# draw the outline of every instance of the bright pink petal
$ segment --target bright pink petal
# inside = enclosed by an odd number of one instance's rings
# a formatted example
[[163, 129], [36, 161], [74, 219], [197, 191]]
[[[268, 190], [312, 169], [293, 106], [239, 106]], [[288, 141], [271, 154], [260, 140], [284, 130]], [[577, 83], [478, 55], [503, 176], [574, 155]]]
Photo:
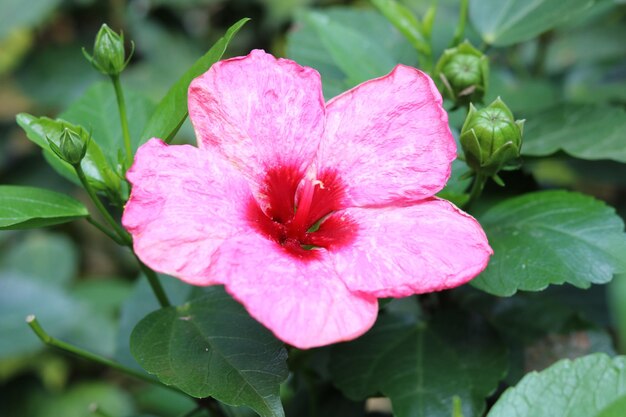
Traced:
[[234, 238], [225, 243], [216, 254], [215, 273], [223, 276], [227, 291], [243, 304], [252, 316], [271, 330], [279, 338], [289, 344], [304, 349], [354, 339], [368, 330], [373, 324], [377, 315], [377, 299], [367, 295], [357, 295], [350, 292], [337, 274], [326, 252], [322, 250], [314, 257], [299, 258], [276, 243], [254, 233]]
[[382, 297], [398, 297], [452, 288], [465, 283], [480, 273], [486, 266], [492, 252], [482, 228], [477, 221], [445, 200], [429, 199], [415, 205], [403, 207], [369, 208], [352, 208], [337, 212], [334, 216], [346, 216], [358, 225], [358, 235], [353, 243], [330, 253], [334, 260], [337, 271], [350, 290]]
[[205, 285], [220, 283], [208, 273], [213, 253], [225, 239], [248, 228], [244, 216], [245, 204], [251, 199], [249, 188], [241, 174], [220, 158], [216, 158], [209, 152], [190, 146], [168, 146], [158, 139], [152, 139], [138, 149], [134, 164], [126, 175], [133, 186], [131, 196], [125, 207], [122, 223], [134, 238], [134, 250], [142, 261], [155, 270], [172, 275], [192, 284]]
[[456, 145], [448, 126], [447, 115], [441, 105], [441, 97], [431, 79], [425, 74], [411, 67], [399, 65], [386, 76], [366, 82], [331, 100], [327, 105], [326, 131], [320, 147], [318, 162], [320, 166], [335, 169], [348, 187], [347, 194], [349, 206], [377, 206], [393, 203], [412, 202], [432, 196], [443, 188], [450, 174], [451, 161], [456, 158]]
[[301, 66], [290, 60], [276, 58], [260, 50], [254, 50], [248, 56], [235, 58], [219, 62], [213, 65], [210, 70], [192, 82], [189, 91], [189, 114], [195, 128], [199, 147], [219, 152], [255, 181], [260, 183], [268, 170], [273, 167], [286, 166], [294, 167], [303, 172], [315, 156], [324, 127], [324, 103], [319, 73], [311, 68]]

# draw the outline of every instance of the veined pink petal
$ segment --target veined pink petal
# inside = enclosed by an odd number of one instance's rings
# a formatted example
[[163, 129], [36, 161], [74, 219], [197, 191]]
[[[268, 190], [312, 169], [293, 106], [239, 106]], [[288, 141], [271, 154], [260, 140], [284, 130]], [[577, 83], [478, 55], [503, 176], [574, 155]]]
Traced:
[[294, 167], [303, 172], [314, 158], [324, 129], [324, 103], [319, 72], [311, 68], [301, 66], [291, 60], [277, 59], [261, 50], [254, 50], [248, 56], [235, 58], [216, 63], [204, 74], [191, 83], [189, 91], [189, 114], [195, 129], [199, 147], [222, 154], [256, 183], [261, 182], [270, 168], [284, 166]]
[[322, 167], [330, 167], [336, 170], [348, 187], [347, 196], [349, 206], [379, 206], [389, 204], [411, 202], [430, 197], [443, 188], [450, 174], [451, 162], [456, 156], [456, 145], [447, 123], [447, 115], [441, 105], [442, 99], [431, 79], [421, 71], [399, 64], [390, 74], [364, 83], [331, 100], [327, 105], [327, 117], [326, 128], [318, 156], [318, 164]]
[[333, 257], [338, 274], [351, 290], [381, 297], [398, 297], [441, 290], [458, 286], [472, 279], [484, 269], [492, 252], [482, 228], [475, 219], [444, 200], [433, 198], [411, 206], [378, 208], [351, 208], [335, 213], [336, 216], [347, 216], [359, 226], [359, 233], [353, 243], [329, 254]]
[[367, 331], [373, 324], [377, 315], [377, 299], [368, 295], [358, 295], [350, 292], [335, 271], [326, 251], [320, 250], [320, 254], [312, 258], [300, 259], [276, 243], [254, 233], [233, 238], [223, 244], [215, 256], [215, 273], [223, 276], [227, 291], [236, 299], [243, 304], [252, 316], [272, 331], [279, 338], [287, 343], [302, 349], [310, 348], [353, 339]]
[[175, 276], [191, 284], [206, 285], [220, 283], [209, 271], [212, 255], [224, 240], [249, 227], [244, 219], [245, 204], [251, 197], [247, 183], [241, 174], [220, 158], [206, 151], [188, 145], [178, 146], [168, 146], [158, 139], [152, 139], [138, 149], [133, 165], [126, 175], [133, 186], [131, 196], [125, 208], [122, 223], [134, 238], [134, 250], [141, 260], [155, 270]]

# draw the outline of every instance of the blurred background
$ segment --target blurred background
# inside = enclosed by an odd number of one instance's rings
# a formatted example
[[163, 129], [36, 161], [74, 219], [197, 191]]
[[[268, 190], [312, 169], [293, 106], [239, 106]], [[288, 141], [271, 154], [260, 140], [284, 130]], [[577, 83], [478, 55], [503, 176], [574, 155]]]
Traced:
[[[39, 186], [66, 193], [90, 204], [83, 191], [57, 174], [46, 163], [38, 147], [28, 140], [14, 120], [19, 112], [78, 120], [89, 117], [94, 129], [115, 136], [118, 122], [113, 92], [107, 80], [86, 62], [80, 48], [90, 52], [98, 29], [104, 22], [136, 44], [135, 56], [121, 77], [129, 104], [131, 125], [139, 133], [151, 111], [170, 86], [235, 22], [244, 17], [252, 18], [231, 42], [225, 57], [245, 54], [257, 47], [317, 68], [322, 74], [327, 99], [366, 79], [383, 74], [398, 62], [420, 66], [413, 47], [367, 1], [291, 0], [0, 0], [0, 183]], [[115, 372], [44, 348], [23, 322], [27, 314], [36, 313], [48, 333], [136, 368], [128, 349], [128, 338], [134, 324], [157, 305], [129, 255], [83, 221], [43, 230], [0, 232], [0, 417], [92, 416], [87, 406], [96, 402], [109, 416], [152, 415], [162, 417], [177, 416], [194, 407], [192, 401], [169, 391], [138, 383]], [[623, 109], [626, 104], [626, 10], [622, 1], [600, 0], [592, 10], [534, 39], [506, 48], [488, 50], [493, 67], [487, 103], [500, 94], [519, 118], [531, 119], [564, 100], [578, 105], [604, 103]], [[503, 301], [491, 299], [483, 305], [517, 344], [519, 364], [508, 377], [511, 384], [525, 371], [542, 368], [561, 357], [573, 357], [594, 351], [617, 352], [617, 340], [626, 333], [626, 278], [618, 276], [610, 286], [595, 286], [586, 292], [563, 286], [538, 294], [522, 294]], [[623, 217], [626, 212], [626, 165], [610, 160], [588, 161], [558, 153], [549, 158], [527, 159], [523, 170], [504, 177], [509, 187], [504, 190], [487, 188], [484, 205], [520, 191], [562, 187], [591, 194], [613, 205]], [[458, 18], [458, 1], [440, 0], [432, 38], [437, 57], [450, 43]], [[349, 47], [353, 41], [367, 54], [346, 58], [356, 60], [353, 73], [339, 61], [330, 35]], [[164, 281], [173, 301], [186, 299], [189, 288], [173, 280]], [[335, 403], [335, 412], [343, 417], [362, 415], [362, 408]], [[420, 16], [428, 9], [431, 0], [408, 0], [403, 2]], [[187, 121], [176, 141], [194, 143], [193, 131]], [[450, 114], [453, 130], [458, 129], [465, 115], [461, 110]], [[470, 24], [466, 35], [479, 46], [482, 42]], [[484, 302], [470, 294], [466, 302]], [[299, 417], [296, 405], [287, 412]], [[536, 328], [520, 328], [532, 321]], [[230, 410], [235, 415], [245, 415], [245, 411]], [[517, 320], [520, 314], [528, 319], [523, 323]], [[461, 193], [467, 183], [457, 183]], [[89, 116], [80, 112], [91, 107]], [[626, 135], [620, 134], [626, 149]]]

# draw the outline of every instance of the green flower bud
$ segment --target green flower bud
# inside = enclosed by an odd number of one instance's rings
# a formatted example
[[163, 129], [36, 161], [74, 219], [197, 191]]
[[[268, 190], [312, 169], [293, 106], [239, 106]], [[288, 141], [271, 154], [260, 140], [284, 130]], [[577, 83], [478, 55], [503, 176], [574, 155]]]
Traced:
[[106, 75], [115, 76], [119, 75], [127, 65], [131, 58], [134, 52], [134, 43], [131, 42], [131, 51], [127, 59], [125, 56], [124, 38], [123, 33], [118, 35], [105, 24], [103, 24], [96, 37], [94, 44], [93, 56], [90, 56], [83, 47], [83, 53], [85, 57], [97, 70]]
[[89, 138], [85, 139], [82, 135], [66, 127], [65, 127], [58, 140], [58, 145], [53, 142], [54, 141], [49, 140], [49, 144], [52, 151], [64, 161], [74, 166], [78, 165], [86, 155]]
[[519, 167], [519, 162], [524, 120], [515, 121], [513, 114], [502, 100], [498, 97], [494, 102], [479, 111], [471, 103], [468, 114], [461, 131], [460, 140], [465, 156], [467, 165], [476, 173], [493, 178], [497, 182], [501, 182], [496, 174], [503, 169], [515, 169]]
[[439, 82], [441, 88], [445, 96], [453, 100], [460, 105], [466, 105], [471, 102], [481, 102], [487, 89], [489, 73], [489, 65], [487, 57], [474, 47], [467, 41], [466, 41], [454, 48], [445, 50], [435, 68], [435, 77]]

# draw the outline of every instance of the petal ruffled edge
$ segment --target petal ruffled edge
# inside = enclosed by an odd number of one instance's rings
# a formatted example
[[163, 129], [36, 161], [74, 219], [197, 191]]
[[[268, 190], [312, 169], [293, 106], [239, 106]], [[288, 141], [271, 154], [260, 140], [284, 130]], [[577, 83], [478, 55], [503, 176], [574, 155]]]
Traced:
[[134, 163], [126, 174], [132, 185], [131, 195], [124, 209], [122, 224], [133, 236], [134, 251], [145, 264], [157, 271], [175, 276], [193, 285], [209, 285], [222, 282], [211, 270], [212, 256], [223, 241], [236, 234], [248, 229], [242, 209], [251, 197], [249, 186], [239, 172], [209, 152], [187, 145], [168, 146], [159, 139], [151, 139], [137, 150]]
[[225, 60], [216, 63], [205, 73], [192, 81], [189, 88], [189, 114], [195, 130], [199, 147], [213, 150], [219, 153], [255, 182], [261, 183], [269, 167], [290, 166], [304, 172], [314, 159], [324, 129], [325, 109], [320, 76], [316, 70], [302, 66], [291, 60], [277, 58], [260, 50], [253, 50], [249, 55]]
[[459, 286], [469, 281], [485, 269], [493, 252], [482, 228], [476, 220], [445, 200], [433, 198], [411, 206], [376, 208], [350, 208], [335, 214], [347, 216], [358, 225], [358, 233], [354, 243], [331, 253], [337, 271], [350, 290], [379, 297], [399, 297], [442, 290]]
[[430, 77], [417, 69], [398, 64], [388, 75], [365, 82], [327, 102], [326, 127], [317, 158], [319, 169], [328, 168], [336, 170], [347, 186], [347, 207], [379, 206], [407, 204], [431, 197], [444, 187], [450, 175], [452, 162], [456, 157], [456, 144], [449, 127], [447, 114], [442, 106], [442, 98]]
[[289, 253], [276, 243], [256, 234], [234, 237], [221, 246], [216, 256], [215, 268], [224, 279], [226, 290], [236, 299], [243, 304], [251, 316], [268, 328], [281, 340], [300, 349], [306, 349], [354, 339], [367, 331], [375, 322], [378, 310], [377, 298], [369, 295], [352, 293], [338, 276], [325, 252], [311, 259], [301, 259]]

